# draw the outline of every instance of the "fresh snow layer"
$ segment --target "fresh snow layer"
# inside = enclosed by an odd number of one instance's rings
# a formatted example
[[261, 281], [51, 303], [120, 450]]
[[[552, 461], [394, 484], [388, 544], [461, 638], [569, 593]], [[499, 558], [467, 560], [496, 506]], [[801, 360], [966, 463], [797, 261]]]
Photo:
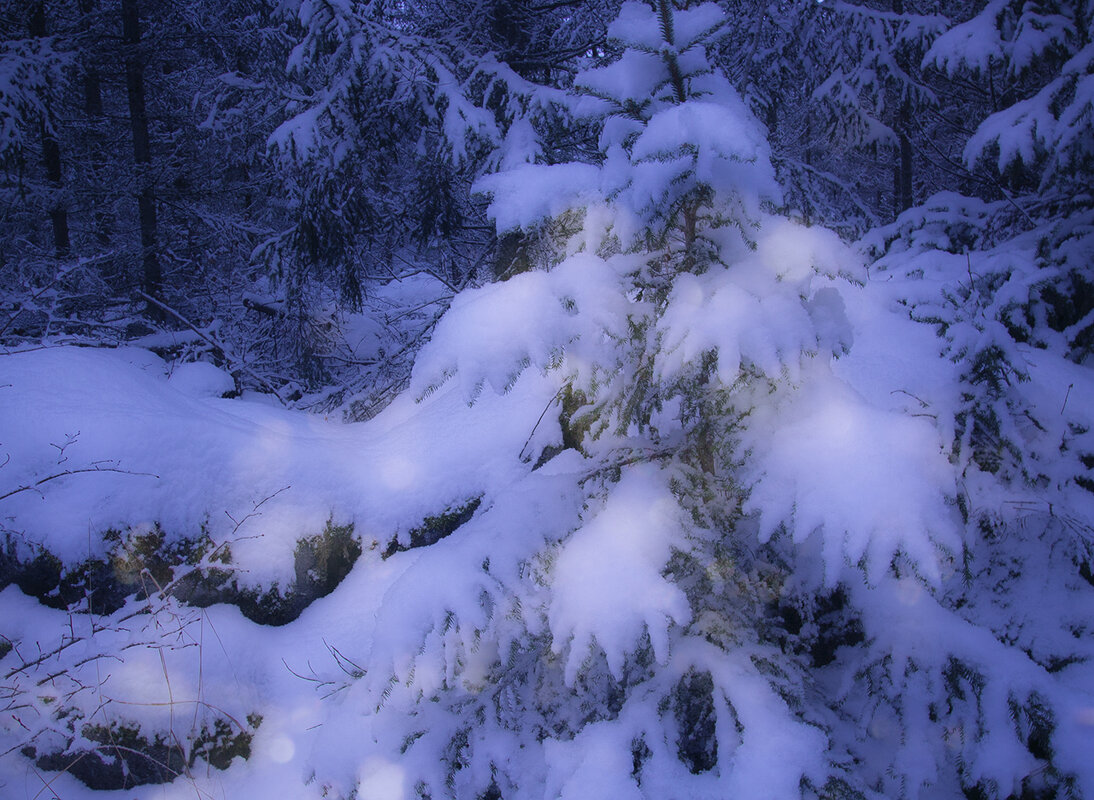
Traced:
[[[81, 642], [80, 658], [127, 648], [124, 662], [89, 661], [72, 674], [103, 694], [91, 707], [92, 721], [131, 721], [182, 736], [219, 715], [263, 715], [249, 760], [114, 797], [191, 797], [196, 790], [243, 800], [274, 795], [412, 798], [417, 777], [445, 780], [433, 754], [459, 733], [451, 707], [423, 700], [453, 694], [468, 702], [491, 690], [492, 666], [535, 636], [547, 636], [560, 666], [559, 698], [576, 689], [581, 669], [600, 658], [616, 680], [629, 669], [626, 654], [647, 636], [658, 666], [648, 688], [629, 698], [616, 718], [589, 723], [575, 739], [550, 739], [539, 748], [512, 749], [512, 732], [495, 719], [474, 732], [476, 752], [502, 760], [552, 797], [580, 797], [581, 786], [599, 786], [611, 797], [634, 795], [629, 746], [646, 734], [653, 752], [643, 788], [668, 795], [690, 775], [661, 739], [654, 705], [689, 668], [711, 673], [717, 702], [736, 717], [715, 730], [729, 785], [740, 795], [796, 797], [801, 777], [823, 782], [824, 735], [794, 715], [750, 657], [680, 634], [693, 612], [665, 570], [674, 547], [685, 547], [688, 525], [661, 467], [640, 463], [624, 467], [617, 483], [591, 482], [599, 464], [568, 450], [532, 471], [542, 449], [562, 443], [552, 407], [561, 379], [551, 366], [560, 351], [597, 360], [624, 323], [628, 304], [618, 297], [619, 270], [600, 258], [579, 254], [550, 273], [531, 273], [460, 295], [418, 362], [411, 390], [367, 423], [349, 425], [279, 408], [257, 398], [221, 399], [228, 376], [210, 365], [169, 368], [147, 350], [48, 348], [0, 356], [0, 515], [20, 546], [43, 545], [70, 564], [104, 552], [103, 531], [161, 525], [170, 537], [195, 536], [204, 528], [216, 542], [229, 541], [240, 581], [262, 586], [291, 581], [296, 540], [320, 532], [328, 519], [354, 523], [365, 553], [340, 586], [283, 628], [258, 627], [230, 605], [193, 609], [165, 600], [134, 623]], [[749, 503], [765, 536], [784, 521], [804, 553], [816, 552], [828, 584], [867, 571], [854, 600], [895, 640], [876, 643], [909, 660], [908, 691], [915, 691], [915, 664], [931, 664], [934, 636], [945, 635], [953, 651], [1077, 711], [1061, 721], [1059, 752], [1077, 771], [1092, 729], [1082, 711], [1094, 705], [1078, 664], [1052, 683], [1022, 654], [1003, 657], [987, 629], [948, 622], [930, 590], [912, 576], [895, 581], [885, 573], [894, 556], [906, 558], [925, 579], [944, 582], [953, 569], [944, 552], [959, 549], [947, 421], [960, 400], [956, 365], [939, 355], [940, 339], [893, 304], [910, 287], [884, 277], [860, 287], [800, 271], [774, 237], [738, 272], [683, 279], [668, 308], [682, 320], [665, 332], [673, 359], [747, 334], [738, 326], [716, 326], [718, 293], [753, 284], [813, 292], [787, 323], [853, 346], [838, 358], [808, 357], [747, 419]], [[6, 635], [48, 650], [75, 632], [67, 613], [47, 609], [10, 586], [0, 596]], [[380, 558], [383, 549], [431, 516], [481, 496], [482, 506], [457, 532], [431, 546]], [[985, 746], [975, 768], [987, 775], [1020, 777], [1029, 766], [1005, 739]], [[1091, 386], [1066, 365], [1031, 354], [1043, 403], [1056, 402], [1055, 385], [1070, 378], [1086, 397]], [[900, 755], [903, 774], [930, 786], [933, 750], [910, 742]], [[20, 755], [0, 757], [0, 787], [42, 787]], [[841, 262], [831, 241], [800, 235], [822, 273]], [[724, 797], [727, 784], [715, 773], [695, 778], [696, 797]], [[64, 798], [105, 797], [60, 774], [52, 788]], [[491, 777], [468, 769], [461, 791], [481, 794]], [[775, 342], [770, 371], [791, 373]], [[177, 647], [157, 648], [169, 619]], [[742, 343], [740, 357], [764, 363], [760, 350]], [[367, 666], [354, 680], [337, 664]], [[695, 322], [687, 336], [670, 339], [689, 319]], [[72, 624], [90, 627], [96, 618], [75, 615]], [[4, 742], [18, 741], [18, 730], [0, 730]]]
[[[558, 387], [530, 373], [505, 396], [488, 393], [472, 408], [455, 388], [445, 388], [418, 404], [404, 396], [367, 424], [346, 425], [248, 400], [207, 397], [215, 368], [187, 368], [197, 380], [177, 385], [161, 360], [145, 351], [53, 348], [0, 356], [0, 450], [8, 460], [0, 472], [4, 526], [26, 550], [40, 544], [70, 564], [104, 552], [103, 531], [160, 524], [170, 537], [195, 536], [204, 528], [216, 542], [229, 541], [239, 580], [261, 586], [291, 581], [295, 541], [320, 532], [328, 519], [354, 522], [366, 552], [335, 593], [312, 604], [297, 621], [278, 629], [255, 625], [231, 605], [195, 610], [164, 599], [151, 615], [86, 640], [81, 653], [124, 651], [125, 660], [96, 661], [68, 670], [74, 678], [100, 687], [100, 703], [88, 721], [102, 724], [135, 720], [151, 733], [172, 730], [181, 737], [224, 713], [239, 721], [255, 710], [263, 716], [250, 759], [225, 772], [204, 769], [165, 787], [142, 787], [139, 796], [192, 797], [196, 788], [231, 798], [322, 797], [327, 790], [307, 777], [321, 767], [351, 782], [357, 767], [364, 794], [392, 800], [410, 796], [412, 786], [395, 792], [400, 768], [360, 743], [360, 710], [343, 717], [305, 678], [317, 669], [345, 680], [332, 658], [329, 643], [357, 662], [375, 665], [379, 684], [393, 674], [406, 678], [422, 648], [422, 630], [441, 629], [449, 612], [471, 623], [483, 613], [475, 587], [484, 580], [516, 580], [515, 567], [540, 549], [556, 525], [579, 513], [571, 476], [529, 474], [520, 452], [551, 443], [558, 427], [535, 422]], [[67, 613], [44, 608], [12, 586], [0, 593], [5, 635], [49, 650], [73, 633]], [[379, 559], [383, 545], [435, 514], [480, 495], [491, 519], [485, 531], [472, 522], [435, 546]], [[19, 755], [0, 757], [0, 794], [37, 781]], [[442, 647], [459, 649], [464, 681], [474, 681], [473, 654], [490, 652], [488, 643], [444, 641]], [[53, 784], [60, 797], [111, 796], [90, 791], [65, 774]], [[481, 537], [495, 541], [496, 578], [482, 573]], [[434, 671], [418, 665], [419, 688], [430, 692]], [[6, 750], [22, 731], [17, 728], [0, 732]], [[96, 618], [76, 616], [75, 625], [92, 626]], [[164, 647], [164, 624], [175, 632]]]
[[645, 630], [649, 633], [655, 657], [663, 664], [668, 660], [669, 623], [687, 623], [692, 615], [682, 590], [662, 575], [673, 545], [681, 546], [682, 513], [660, 469], [653, 465], [643, 464], [628, 468], [602, 508], [596, 509], [582, 527], [568, 540], [557, 559], [549, 617], [556, 652], [569, 644], [565, 681], [572, 684], [591, 644], [595, 642], [604, 648], [612, 675], [622, 679], [623, 655], [635, 646]]
[[[248, 583], [265, 584], [290, 578], [296, 539], [321, 532], [327, 519], [354, 523], [366, 546], [372, 539], [384, 543], [426, 516], [511, 482], [520, 463], [516, 457], [556, 387], [541, 379], [523, 381], [508, 398], [490, 393], [471, 409], [456, 391], [442, 391], [419, 405], [404, 396], [367, 425], [348, 425], [247, 400], [221, 400], [208, 395], [223, 386], [214, 367], [187, 365], [168, 378], [163, 361], [145, 351], [55, 348], [2, 356], [0, 366], [0, 449], [9, 460], [0, 472], [0, 494], [31, 486], [2, 500], [5, 526], [29, 544], [42, 544], [68, 564], [102, 553], [101, 532], [159, 523], [170, 537], [197, 537], [205, 527], [214, 540], [238, 539], [231, 550]], [[513, 414], [513, 403], [527, 409]]]

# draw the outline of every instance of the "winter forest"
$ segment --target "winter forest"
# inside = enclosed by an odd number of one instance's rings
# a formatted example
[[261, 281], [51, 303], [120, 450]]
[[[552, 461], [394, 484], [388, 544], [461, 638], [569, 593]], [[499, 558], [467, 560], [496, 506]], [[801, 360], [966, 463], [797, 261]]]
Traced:
[[350, 800], [1094, 799], [1094, 0], [4, 0], [0, 5], [0, 798]]

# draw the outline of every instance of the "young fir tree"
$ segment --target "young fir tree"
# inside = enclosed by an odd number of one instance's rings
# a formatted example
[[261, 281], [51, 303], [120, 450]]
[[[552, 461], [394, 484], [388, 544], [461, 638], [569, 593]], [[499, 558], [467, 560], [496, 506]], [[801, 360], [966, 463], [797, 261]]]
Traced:
[[469, 99], [456, 43], [420, 36], [411, 9], [389, 8], [381, 3], [357, 2], [334, 4], [305, 1], [283, 4], [279, 12], [295, 37], [282, 80], [289, 99], [280, 111], [283, 121], [268, 139], [290, 211], [290, 226], [262, 247], [289, 287], [301, 280], [294, 272], [331, 276], [349, 305], [360, 304], [363, 281], [396, 273], [426, 254], [453, 264], [441, 277], [458, 284], [466, 278], [478, 253], [463, 252], [449, 241], [466, 232], [474, 212], [466, 196], [471, 166], [477, 163], [483, 143], [496, 140], [497, 128], [492, 114]]
[[915, 204], [919, 185], [926, 182], [919, 172], [930, 165], [935, 153], [923, 154], [938, 130], [929, 113], [940, 101], [933, 88], [923, 77], [920, 67], [921, 56], [945, 19], [934, 12], [937, 5], [894, 0], [885, 3], [861, 2], [839, 4], [821, 11], [829, 27], [827, 63], [823, 65], [824, 80], [812, 90], [825, 131], [832, 139], [855, 148], [864, 162], [856, 165], [857, 178], [878, 215], [890, 219]]
[[[540, 233], [538, 251], [505, 282], [460, 293], [416, 365], [413, 391], [510, 392], [481, 402], [512, 420], [547, 407], [524, 446], [525, 469], [420, 528], [405, 532], [383, 570], [383, 598], [367, 597], [368, 636], [338, 644], [347, 680], [308, 757], [308, 792], [329, 796], [506, 797], [1028, 797], [1091, 794], [1090, 738], [1092, 592], [1082, 548], [1090, 506], [1069, 470], [1089, 457], [1091, 381], [1060, 357], [1063, 342], [1013, 310], [992, 274], [1021, 275], [1020, 250], [979, 246], [987, 224], [976, 203], [907, 212], [882, 238], [888, 272], [919, 269], [926, 282], [880, 281], [861, 291], [838, 274], [859, 275], [854, 259], [833, 235], [776, 218], [764, 201], [778, 196], [761, 127], [705, 53], [723, 18], [710, 4], [679, 12], [662, 0], [649, 7], [627, 3], [611, 28], [617, 59], [579, 75], [568, 106], [601, 130], [598, 152], [587, 161], [544, 164], [513, 135], [502, 172], [481, 181], [500, 229]], [[1033, 413], [1013, 429], [1033, 445], [1035, 467], [992, 466], [990, 428], [967, 440], [959, 416], [969, 401], [952, 390], [980, 343], [1006, 341], [1024, 318], [1039, 339], [1021, 353], [1048, 378], [1027, 384]], [[930, 297], [939, 274], [949, 281], [953, 303], [922, 307], [953, 336], [956, 367], [938, 356], [932, 337], [901, 365], [914, 326], [886, 308], [894, 297]], [[1084, 227], [1059, 240], [1016, 239], [1030, 254], [1085, 263]], [[322, 132], [341, 105], [324, 94], [289, 133]], [[1006, 372], [989, 364], [973, 376], [1011, 400]], [[399, 428], [417, 432], [414, 410], [402, 406]], [[1076, 381], [1076, 393], [1052, 394], [1062, 377]], [[1079, 72], [1061, 104], [1086, 86]]]
[[[423, 395], [455, 383], [469, 402], [488, 390], [522, 396], [535, 382], [555, 393], [526, 446], [528, 472], [512, 486], [486, 488], [477, 512], [444, 546], [423, 549], [386, 594], [354, 688], [378, 759], [395, 761], [420, 797], [919, 796], [923, 787], [1005, 786], [1037, 759], [1008, 714], [1040, 714], [1033, 683], [983, 665], [1000, 654], [968, 639], [973, 627], [944, 605], [948, 555], [960, 553], [954, 472], [945, 455], [947, 430], [894, 405], [873, 374], [868, 398], [841, 377], [832, 360], [852, 344], [843, 296], [878, 304], [840, 275], [858, 275], [855, 259], [833, 234], [772, 216], [764, 201], [777, 196], [762, 128], [705, 53], [724, 17], [710, 4], [684, 9], [626, 3], [609, 29], [620, 56], [578, 75], [570, 108], [600, 121], [600, 157], [591, 163], [518, 164], [480, 181], [499, 229], [541, 233], [541, 262], [503, 282], [459, 294], [416, 364], [412, 389]], [[980, 730], [956, 746], [944, 732], [965, 719]], [[1003, 647], [1010, 666], [1023, 660]]]
[[767, 125], [773, 161], [783, 192], [783, 201], [790, 214], [809, 224], [821, 224], [846, 236], [856, 236], [878, 222], [880, 199], [874, 192], [879, 171], [877, 153], [856, 146], [855, 125], [841, 126], [836, 132], [827, 128], [830, 97], [815, 91], [824, 83], [847, 44], [842, 19], [828, 4], [781, 2], [774, 6], [761, 0], [723, 0], [720, 4], [726, 11], [726, 33], [714, 45], [710, 57], [738, 89], [755, 114]]

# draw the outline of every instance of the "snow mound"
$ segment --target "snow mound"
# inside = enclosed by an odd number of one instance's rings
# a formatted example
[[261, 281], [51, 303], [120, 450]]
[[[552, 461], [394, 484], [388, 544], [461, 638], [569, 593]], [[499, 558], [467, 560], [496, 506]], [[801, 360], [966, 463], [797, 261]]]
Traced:
[[192, 397], [214, 397], [219, 398], [235, 391], [236, 387], [234, 379], [226, 372], [207, 362], [193, 362], [175, 366], [168, 380], [169, 385], [182, 393]]

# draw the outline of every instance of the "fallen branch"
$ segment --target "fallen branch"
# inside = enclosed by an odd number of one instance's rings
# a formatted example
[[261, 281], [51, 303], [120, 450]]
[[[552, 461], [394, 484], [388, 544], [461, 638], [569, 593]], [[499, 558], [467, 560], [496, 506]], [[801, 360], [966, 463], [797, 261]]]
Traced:
[[136, 293], [147, 301], [153, 304], [179, 321], [213, 347], [232, 367], [249, 376], [260, 386], [275, 397], [282, 405], [286, 405], [285, 401], [279, 396], [275, 388], [264, 379], [244, 364], [233, 358], [223, 344], [207, 333], [201, 330], [183, 315], [161, 301], [142, 291]]

